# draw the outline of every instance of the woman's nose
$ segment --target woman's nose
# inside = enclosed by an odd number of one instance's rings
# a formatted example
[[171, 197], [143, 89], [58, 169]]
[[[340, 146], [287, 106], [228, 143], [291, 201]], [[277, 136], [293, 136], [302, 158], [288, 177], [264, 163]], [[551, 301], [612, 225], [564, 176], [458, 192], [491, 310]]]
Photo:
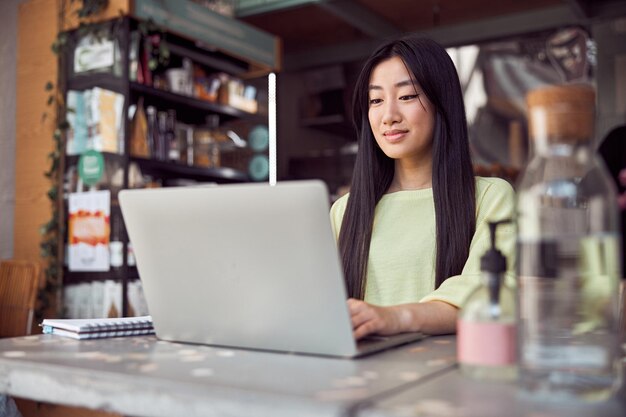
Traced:
[[396, 104], [392, 102], [387, 101], [384, 105], [382, 120], [383, 124], [387, 125], [391, 125], [400, 121], [401, 117]]

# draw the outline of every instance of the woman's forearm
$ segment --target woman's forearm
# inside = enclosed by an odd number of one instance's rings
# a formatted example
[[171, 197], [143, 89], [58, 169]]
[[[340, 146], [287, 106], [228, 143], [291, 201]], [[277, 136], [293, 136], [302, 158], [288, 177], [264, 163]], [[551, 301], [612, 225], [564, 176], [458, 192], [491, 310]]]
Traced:
[[447, 334], [456, 332], [456, 324], [458, 309], [450, 304], [440, 301], [427, 301], [429, 302], [405, 304], [389, 307], [394, 310], [398, 318], [399, 325], [403, 332], [410, 331], [419, 331], [429, 334]]

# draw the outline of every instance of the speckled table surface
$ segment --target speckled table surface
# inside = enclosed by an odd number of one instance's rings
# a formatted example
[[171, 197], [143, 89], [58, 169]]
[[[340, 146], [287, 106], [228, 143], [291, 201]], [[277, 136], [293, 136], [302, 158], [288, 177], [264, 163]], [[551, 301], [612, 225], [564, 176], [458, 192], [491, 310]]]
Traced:
[[[522, 391], [515, 382], [493, 382], [483, 381], [477, 382], [463, 375], [458, 368], [434, 378], [423, 379], [415, 385], [395, 395], [386, 397], [359, 411], [359, 417], [528, 417], [626, 417], [626, 386], [622, 386], [610, 399], [602, 401], [587, 401], [563, 397], [531, 395]], [[626, 377], [625, 364], [622, 360], [622, 374]]]
[[0, 340], [0, 391], [14, 396], [60, 404], [110, 411], [132, 416], [236, 416], [240, 417], [285, 416], [355, 416], [364, 406], [394, 395], [434, 376], [450, 372], [455, 368], [456, 354], [453, 336], [434, 337], [356, 360], [330, 358], [219, 348], [158, 341], [154, 336], [78, 341], [51, 334]]

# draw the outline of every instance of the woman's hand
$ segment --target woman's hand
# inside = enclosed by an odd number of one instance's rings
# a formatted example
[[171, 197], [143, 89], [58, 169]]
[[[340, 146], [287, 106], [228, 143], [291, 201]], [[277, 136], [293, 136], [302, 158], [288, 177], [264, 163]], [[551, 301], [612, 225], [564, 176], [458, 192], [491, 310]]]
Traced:
[[387, 307], [377, 306], [355, 299], [348, 299], [347, 303], [351, 317], [354, 337], [357, 340], [371, 334], [388, 335], [393, 335], [398, 333], [420, 331], [429, 334], [443, 334], [454, 333], [456, 329], [457, 308], [447, 303], [439, 301], [432, 301], [420, 303], [405, 304]]
[[398, 313], [399, 313], [395, 307], [382, 307], [369, 304], [361, 300], [353, 299], [348, 299], [348, 306], [352, 322], [354, 339], [358, 340], [367, 335], [373, 334], [386, 335], [391, 335], [402, 332], [401, 320]]

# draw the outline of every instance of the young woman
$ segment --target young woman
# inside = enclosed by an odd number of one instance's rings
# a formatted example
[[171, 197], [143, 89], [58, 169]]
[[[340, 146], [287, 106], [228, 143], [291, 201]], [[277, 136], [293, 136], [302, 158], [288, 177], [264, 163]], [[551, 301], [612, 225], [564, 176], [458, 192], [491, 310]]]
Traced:
[[[455, 67], [444, 48], [429, 39], [404, 38], [384, 44], [367, 60], [357, 81], [353, 101], [353, 115], [359, 146], [349, 194], [336, 201], [331, 210], [331, 217], [344, 268], [355, 339], [374, 333], [386, 335], [410, 331], [420, 331], [432, 334], [455, 332], [457, 311], [471, 291], [480, 283], [480, 258], [490, 245], [488, 222], [513, 217], [515, 196], [510, 185], [502, 179], [474, 177], [471, 163], [463, 98]], [[511, 260], [515, 239], [513, 227], [502, 228], [498, 235], [498, 245]]]

